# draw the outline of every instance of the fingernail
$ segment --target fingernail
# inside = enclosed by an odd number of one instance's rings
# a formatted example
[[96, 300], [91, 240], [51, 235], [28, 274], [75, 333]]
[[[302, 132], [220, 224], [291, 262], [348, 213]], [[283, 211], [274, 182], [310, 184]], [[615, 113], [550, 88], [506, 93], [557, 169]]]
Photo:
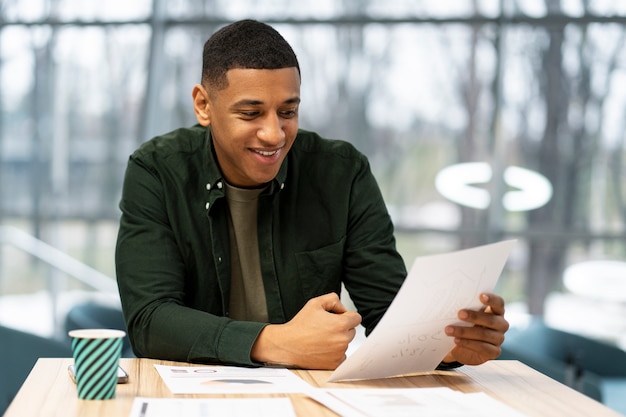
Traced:
[[463, 320], [468, 318], [469, 316], [469, 315], [465, 310], [464, 312], [463, 310], [459, 312], [459, 318]]
[[445, 329], [445, 333], [448, 335], [453, 335], [454, 331], [454, 328], [450, 326], [447, 326]]

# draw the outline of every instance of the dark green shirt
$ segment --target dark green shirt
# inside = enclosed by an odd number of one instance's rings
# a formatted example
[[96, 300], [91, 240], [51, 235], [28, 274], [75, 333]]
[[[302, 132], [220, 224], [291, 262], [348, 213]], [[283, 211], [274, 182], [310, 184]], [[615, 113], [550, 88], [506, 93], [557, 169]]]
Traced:
[[[230, 274], [228, 211], [223, 177], [215, 158], [209, 129], [198, 126], [180, 129], [148, 141], [132, 154], [128, 163], [120, 206], [122, 213], [116, 251], [117, 279], [130, 340], [137, 356], [202, 363], [220, 363], [256, 365], [250, 358], [250, 350], [265, 323], [236, 321], [229, 318]], [[388, 307], [407, 274], [404, 263], [396, 250], [392, 223], [366, 158], [347, 142], [323, 139], [314, 133], [300, 130], [294, 143], [277, 176], [258, 199], [258, 240], [262, 275], [270, 323], [283, 323], [291, 319], [310, 298], [331, 292], [339, 293], [343, 282], [360, 314], [367, 333], [371, 331]]]

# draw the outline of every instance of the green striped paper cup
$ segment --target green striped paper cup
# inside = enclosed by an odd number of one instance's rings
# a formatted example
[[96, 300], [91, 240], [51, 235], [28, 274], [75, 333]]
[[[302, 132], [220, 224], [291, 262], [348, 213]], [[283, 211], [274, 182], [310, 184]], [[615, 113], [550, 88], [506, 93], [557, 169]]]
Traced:
[[123, 340], [125, 332], [120, 330], [106, 329], [81, 329], [69, 331], [75, 365], [78, 398], [88, 400], [103, 400], [115, 398], [115, 394], [117, 383], [117, 373]]

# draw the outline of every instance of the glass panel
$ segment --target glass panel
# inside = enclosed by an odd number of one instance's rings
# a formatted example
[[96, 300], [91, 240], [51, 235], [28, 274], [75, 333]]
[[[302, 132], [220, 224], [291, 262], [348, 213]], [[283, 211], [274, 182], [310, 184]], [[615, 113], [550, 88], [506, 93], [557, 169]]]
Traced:
[[[519, 301], [536, 314], [543, 311], [553, 292], [564, 293], [563, 275], [569, 266], [590, 259], [625, 259], [626, 182], [624, 173], [626, 130], [625, 3], [606, 0], [520, 1], [426, 2], [378, 1], [261, 2], [249, 0], [177, 1], [101, 2], [27, 0], [2, 2], [3, 24], [0, 28], [0, 224], [15, 225], [106, 274], [114, 276], [113, 256], [121, 183], [128, 155], [142, 142], [155, 135], [195, 123], [190, 94], [200, 77], [203, 42], [225, 22], [249, 16], [270, 21], [296, 49], [302, 69], [301, 127], [352, 142], [369, 157], [396, 224], [399, 249], [409, 265], [416, 255], [441, 252], [512, 237], [520, 240], [500, 283], [507, 301]], [[37, 270], [12, 263], [22, 257], [3, 252], [0, 292], [30, 291], [45, 281]], [[24, 275], [32, 275], [33, 286], [23, 283]]]

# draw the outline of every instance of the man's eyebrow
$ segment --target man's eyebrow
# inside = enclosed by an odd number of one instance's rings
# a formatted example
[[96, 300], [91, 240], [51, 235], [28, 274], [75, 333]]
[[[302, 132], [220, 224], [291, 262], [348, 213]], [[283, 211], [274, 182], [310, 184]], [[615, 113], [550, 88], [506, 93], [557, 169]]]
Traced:
[[[256, 106], [264, 104], [263, 101], [251, 99], [243, 99], [233, 103], [232, 107], [251, 106]], [[299, 96], [295, 96], [284, 101], [283, 104], [299, 104], [301, 100]]]
[[232, 107], [251, 106], [263, 105], [263, 102], [259, 100], [247, 99], [243, 99], [233, 103]]
[[284, 104], [299, 104], [301, 100], [299, 96], [295, 96], [285, 101]]

